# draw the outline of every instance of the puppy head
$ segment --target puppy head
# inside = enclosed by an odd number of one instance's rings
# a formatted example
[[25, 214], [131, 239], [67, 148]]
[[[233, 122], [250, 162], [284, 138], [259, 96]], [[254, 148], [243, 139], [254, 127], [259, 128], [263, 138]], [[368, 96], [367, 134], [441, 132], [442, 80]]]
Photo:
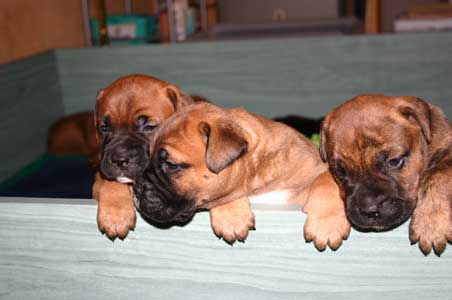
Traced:
[[231, 178], [230, 174], [236, 166], [236, 162], [248, 151], [248, 140], [247, 135], [241, 127], [230, 117], [226, 111], [207, 103], [194, 104], [188, 109], [173, 116], [160, 128], [156, 134], [154, 147], [149, 166], [142, 175], [137, 178], [134, 188], [137, 209], [145, 219], [159, 223], [183, 223], [190, 219], [199, 208], [210, 208], [218, 205], [218, 200], [235, 189], [236, 178]]
[[117, 80], [107, 87], [100, 90], [97, 97], [95, 119], [98, 140], [102, 143], [101, 157], [99, 167], [101, 174], [107, 179], [125, 182], [133, 181], [145, 168], [148, 160], [149, 150], [149, 145], [155, 130], [159, 125], [176, 111], [193, 102], [192, 98], [173, 85], [153, 77], [142, 75], [130, 75]]
[[340, 188], [341, 195], [345, 202], [347, 216], [356, 229], [364, 231], [385, 231], [396, 227], [409, 218], [417, 202], [417, 193], [420, 175], [426, 168], [426, 156], [428, 144], [431, 140], [430, 115], [429, 105], [424, 101], [414, 97], [391, 97], [380, 95], [361, 95], [345, 103], [327, 115], [322, 127], [320, 151], [322, 159], [327, 162], [332, 173]]

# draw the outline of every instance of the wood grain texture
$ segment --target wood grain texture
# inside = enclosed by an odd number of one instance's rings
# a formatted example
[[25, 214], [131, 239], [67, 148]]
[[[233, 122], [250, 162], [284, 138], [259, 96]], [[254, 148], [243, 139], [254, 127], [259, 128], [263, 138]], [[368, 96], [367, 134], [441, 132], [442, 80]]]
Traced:
[[45, 51], [57, 48], [72, 47], [85, 47], [81, 4], [81, 0], [41, 0], [37, 1], [23, 0], [1, 0], [0, 5], [0, 43], [1, 47], [0, 56], [0, 63], [4, 63]]
[[54, 52], [47, 52], [29, 58], [0, 66], [0, 124], [1, 128], [0, 133], [2, 163], [0, 167], [0, 182], [4, 180], [37, 158], [45, 152], [46, 147], [47, 131], [52, 122], [63, 115], [63, 105], [60, 91], [59, 80], [55, 60]]
[[299, 211], [267, 210], [255, 210], [257, 219], [257, 230], [251, 233], [245, 244], [237, 244], [232, 247], [217, 239], [210, 230], [208, 213], [199, 213], [189, 225], [165, 230], [154, 228], [139, 218], [137, 228], [126, 240], [111, 242], [99, 233], [95, 221], [96, 205], [67, 204], [33, 203], [7, 203], [0, 200], [0, 299], [333, 299], [449, 299], [452, 292], [452, 263], [451, 248], [447, 249], [441, 258], [431, 255], [425, 258], [416, 246], [410, 246], [407, 236], [407, 224], [391, 232], [376, 234], [364, 234], [353, 231], [348, 241], [336, 252], [328, 250], [320, 253], [310, 244], [304, 243], [301, 230], [306, 217]]
[[346, 100], [360, 93], [382, 93], [390, 95], [415, 95], [440, 106], [452, 117], [452, 90], [449, 85], [452, 80], [452, 33], [429, 33], [425, 34], [412, 34], [284, 39], [162, 45], [100, 49], [79, 49], [57, 50], [57, 57], [66, 113], [94, 108], [96, 92], [119, 77], [131, 73], [141, 73], [150, 74], [175, 83], [192, 93], [200, 94], [223, 106], [241, 106], [253, 112], [271, 117], [284, 115], [288, 113], [314, 117], [323, 115]]

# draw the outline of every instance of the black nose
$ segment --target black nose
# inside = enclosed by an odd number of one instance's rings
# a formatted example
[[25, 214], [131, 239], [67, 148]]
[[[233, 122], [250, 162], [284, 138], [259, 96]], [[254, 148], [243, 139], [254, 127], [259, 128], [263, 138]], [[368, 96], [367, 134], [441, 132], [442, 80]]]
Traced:
[[125, 156], [114, 156], [116, 157], [111, 157], [111, 162], [121, 169], [127, 167], [127, 166], [129, 162], [129, 158]]
[[382, 216], [379, 208], [378, 205], [374, 204], [372, 205], [371, 205], [360, 208], [359, 209], [360, 214], [370, 219], [377, 219]]

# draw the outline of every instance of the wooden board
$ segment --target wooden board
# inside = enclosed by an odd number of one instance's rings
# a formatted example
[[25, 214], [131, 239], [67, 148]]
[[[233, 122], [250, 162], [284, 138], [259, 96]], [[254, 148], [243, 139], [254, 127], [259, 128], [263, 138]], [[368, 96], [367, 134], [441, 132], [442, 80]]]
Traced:
[[0, 132], [1, 154], [3, 161], [0, 167], [0, 182], [8, 178], [20, 169], [35, 160], [46, 151], [47, 135], [47, 130], [56, 119], [63, 116], [63, 106], [54, 52], [47, 52], [29, 58], [0, 66], [0, 124], [1, 128]]
[[137, 229], [125, 240], [112, 242], [99, 233], [95, 222], [96, 210], [95, 202], [57, 199], [22, 199], [0, 198], [0, 299], [231, 299], [449, 299], [452, 294], [452, 247], [447, 249], [441, 258], [432, 255], [424, 257], [416, 246], [410, 246], [407, 235], [407, 224], [391, 232], [362, 234], [353, 230], [348, 241], [336, 252], [330, 250], [320, 253], [310, 244], [305, 243], [302, 236], [302, 228], [305, 218], [299, 210], [256, 209], [257, 230], [251, 233], [245, 244], [228, 245], [214, 236], [211, 230], [207, 213], [199, 213], [190, 224], [182, 228], [176, 227], [165, 230], [154, 228], [139, 218]]

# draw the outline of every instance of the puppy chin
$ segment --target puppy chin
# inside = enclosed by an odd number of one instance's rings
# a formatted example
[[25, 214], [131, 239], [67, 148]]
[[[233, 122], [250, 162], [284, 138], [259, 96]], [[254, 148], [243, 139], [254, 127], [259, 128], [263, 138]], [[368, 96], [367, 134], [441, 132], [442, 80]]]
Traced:
[[137, 210], [143, 218], [148, 222], [159, 227], [163, 227], [175, 225], [183, 225], [189, 222], [193, 217], [197, 210], [192, 201], [179, 197], [163, 189], [160, 185], [158, 188], [151, 182], [140, 175], [133, 186], [134, 200]]
[[133, 183], [136, 178], [141, 175], [145, 168], [146, 168], [147, 164], [139, 165], [134, 165], [136, 164], [131, 165], [127, 168], [121, 169], [114, 166], [108, 163], [104, 160], [101, 160], [99, 167], [99, 171], [103, 177], [109, 180], [116, 181], [123, 183]]
[[184, 225], [188, 223], [194, 216], [195, 210], [189, 210], [178, 212], [173, 211], [169, 208], [163, 208], [157, 211], [150, 210], [145, 210], [142, 208], [137, 208], [138, 211], [144, 220], [159, 227], [163, 227], [175, 225]]
[[357, 230], [363, 232], [383, 232], [391, 230], [399, 226], [409, 219], [412, 213], [413, 209], [408, 203], [403, 200], [399, 200], [402, 204], [395, 207], [391, 207], [387, 212], [383, 211], [376, 215], [371, 217], [363, 213], [362, 209], [357, 205], [346, 205], [346, 214], [352, 226]]

